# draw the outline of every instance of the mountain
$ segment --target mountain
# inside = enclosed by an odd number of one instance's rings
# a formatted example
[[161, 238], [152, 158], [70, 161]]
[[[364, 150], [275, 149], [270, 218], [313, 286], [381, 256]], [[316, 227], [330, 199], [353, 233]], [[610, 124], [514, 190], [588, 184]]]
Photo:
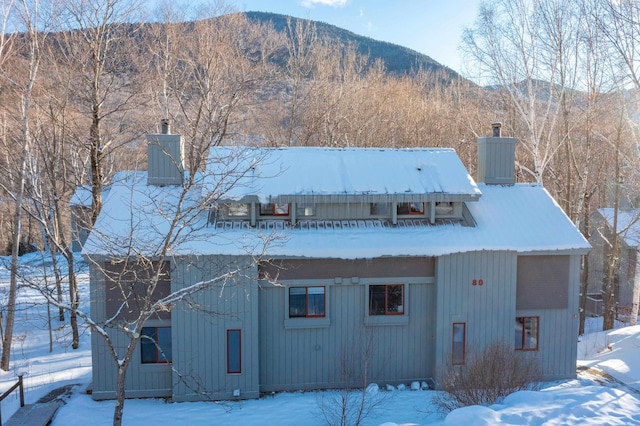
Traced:
[[402, 46], [369, 38], [323, 22], [307, 20], [279, 14], [262, 12], [244, 12], [248, 19], [254, 22], [273, 25], [274, 29], [279, 32], [285, 32], [290, 19], [292, 27], [299, 21], [310, 22], [314, 24], [319, 38], [328, 40], [332, 43], [343, 45], [353, 44], [360, 54], [369, 55], [370, 64], [379, 59], [385, 63], [386, 69], [389, 73], [397, 75], [411, 75], [422, 69], [431, 72], [439, 72], [445, 74], [445, 80], [453, 80], [460, 77], [458, 73], [434, 60], [428, 56]]

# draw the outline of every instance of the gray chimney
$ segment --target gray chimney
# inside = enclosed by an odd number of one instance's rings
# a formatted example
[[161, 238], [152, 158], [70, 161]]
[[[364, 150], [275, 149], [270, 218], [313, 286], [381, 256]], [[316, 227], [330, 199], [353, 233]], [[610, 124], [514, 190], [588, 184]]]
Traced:
[[478, 138], [478, 150], [477, 181], [493, 185], [511, 185], [515, 184], [515, 138], [501, 137], [501, 122], [492, 123], [493, 136], [489, 137], [482, 137]]
[[175, 134], [170, 134], [169, 120], [161, 120], [161, 134], [147, 134], [148, 150], [148, 177], [147, 184], [160, 186], [169, 185], [182, 185], [184, 178], [184, 165], [183, 161], [184, 157], [182, 136]]

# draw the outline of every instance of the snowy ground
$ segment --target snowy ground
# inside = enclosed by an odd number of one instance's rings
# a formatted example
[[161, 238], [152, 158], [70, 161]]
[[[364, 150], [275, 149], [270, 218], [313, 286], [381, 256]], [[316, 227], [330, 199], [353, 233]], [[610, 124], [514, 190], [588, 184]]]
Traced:
[[[613, 382], [599, 375], [584, 373], [574, 380], [546, 383], [540, 392], [518, 392], [509, 396], [500, 404], [489, 407], [470, 407], [454, 411], [444, 418], [435, 413], [431, 402], [434, 392], [405, 390], [379, 391], [377, 395], [383, 401], [365, 421], [363, 425], [533, 425], [640, 425], [640, 326], [619, 328], [608, 333], [596, 332], [600, 322], [596, 319], [589, 322], [590, 332], [581, 338], [578, 351], [579, 367], [599, 369], [613, 377]], [[71, 397], [54, 418], [53, 426], [88, 424], [98, 426], [111, 424], [114, 401], [96, 402], [83, 392], [91, 381], [91, 359], [88, 332], [83, 334], [80, 349], [74, 351], [69, 346], [68, 327], [59, 327], [56, 319], [50, 339], [46, 306], [40, 304], [37, 294], [22, 289], [20, 297], [11, 372], [0, 372], [0, 393], [9, 388], [20, 373], [24, 374], [26, 404], [33, 403], [52, 390], [68, 384], [77, 384]], [[332, 392], [307, 392], [303, 393], [284, 393], [258, 400], [221, 403], [167, 403], [162, 400], [127, 400], [124, 411], [124, 425], [173, 425], [187, 423], [191, 425], [326, 425], [318, 403], [332, 399]], [[1, 403], [2, 418], [6, 420], [20, 406], [16, 392]], [[0, 303], [5, 303], [9, 275], [3, 265], [9, 260], [0, 257]], [[81, 289], [85, 304], [88, 292], [87, 275], [84, 271]], [[23, 258], [23, 263], [37, 265], [42, 262], [35, 255]]]

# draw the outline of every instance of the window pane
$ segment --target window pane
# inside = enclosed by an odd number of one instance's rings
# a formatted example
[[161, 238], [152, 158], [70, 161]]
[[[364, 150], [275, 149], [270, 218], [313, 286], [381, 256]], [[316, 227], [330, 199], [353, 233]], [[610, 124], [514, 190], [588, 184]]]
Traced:
[[260, 206], [260, 215], [273, 215], [274, 213], [275, 205], [272, 203], [261, 203]]
[[155, 331], [157, 331], [158, 351], [158, 362], [172, 362], [172, 354], [171, 327], [160, 327]]
[[385, 315], [385, 296], [386, 290], [384, 285], [370, 285], [369, 288], [369, 315]]
[[388, 285], [387, 288], [387, 312], [392, 313], [403, 313], [403, 285]]
[[274, 214], [277, 215], [288, 215], [289, 213], [289, 205], [285, 203], [286, 204], [275, 204], [274, 207]]
[[289, 318], [302, 317], [306, 317], [306, 289], [303, 287], [289, 287]]
[[298, 203], [300, 204], [296, 204], [296, 216], [301, 217], [314, 216], [315, 212], [315, 204], [311, 203]]
[[171, 327], [143, 327], [141, 331], [140, 345], [141, 349], [141, 363], [167, 363], [172, 361]]
[[424, 212], [424, 203], [420, 202], [418, 203], [410, 203], [410, 214], [423, 214]]
[[538, 323], [538, 317], [516, 317], [515, 344], [515, 350], [538, 350], [538, 334], [539, 330]]
[[241, 373], [241, 330], [227, 330], [227, 373]]
[[249, 205], [245, 203], [228, 203], [230, 204], [226, 204], [226, 209], [229, 216], [249, 216]]
[[375, 216], [385, 215], [384, 216], [388, 215], [388, 203], [371, 203], [370, 206], [370, 215]]
[[308, 316], [325, 316], [325, 291], [324, 287], [309, 287], [308, 290]]
[[410, 212], [410, 208], [409, 203], [398, 203], [397, 206], [397, 214], [400, 215], [408, 215]]
[[524, 338], [524, 349], [537, 349], [538, 332], [538, 328], [537, 323], [538, 318], [532, 317], [530, 318], [525, 318], [524, 325], [525, 326], [524, 331], [525, 331]]
[[466, 329], [466, 324], [462, 323], [454, 323], [453, 326], [452, 351], [452, 363], [455, 365], [460, 365], [464, 364], [465, 349]]
[[156, 331], [156, 327], [143, 327], [141, 331], [140, 346], [141, 344], [141, 363], [157, 363]]

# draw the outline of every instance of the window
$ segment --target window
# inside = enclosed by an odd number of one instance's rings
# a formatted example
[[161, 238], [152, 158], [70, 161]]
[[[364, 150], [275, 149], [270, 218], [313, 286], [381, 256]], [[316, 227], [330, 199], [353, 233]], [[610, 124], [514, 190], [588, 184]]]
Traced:
[[369, 285], [369, 315], [403, 315], [404, 313], [403, 305], [404, 295], [404, 285], [400, 284], [393, 285]]
[[389, 205], [388, 203], [371, 203], [370, 206], [370, 215], [373, 216], [386, 216], [388, 215]]
[[248, 217], [250, 214], [250, 205], [246, 203], [228, 203], [223, 205], [222, 211], [227, 215], [225, 216], [234, 217]]
[[227, 330], [227, 374], [237, 374], [241, 373], [241, 330], [237, 329], [233, 329], [231, 330]]
[[315, 214], [315, 204], [311, 203], [297, 203], [296, 206], [296, 213], [297, 217], [305, 217], [314, 216]]
[[452, 202], [436, 202], [435, 207], [435, 212], [437, 216], [453, 215], [454, 211], [454, 207]]
[[325, 287], [289, 287], [289, 318], [312, 317], [325, 317]]
[[140, 345], [141, 347], [141, 361], [143, 364], [154, 363], [170, 363], [172, 359], [171, 327], [143, 327], [141, 331]]
[[418, 202], [412, 202], [410, 203], [397, 203], [397, 215], [424, 215], [424, 203]]
[[515, 350], [538, 351], [538, 343], [539, 321], [539, 317], [516, 317], [515, 340]]
[[466, 340], [466, 323], [453, 323], [452, 336], [452, 365], [465, 365]]
[[285, 203], [286, 204], [272, 203], [260, 203], [260, 215], [273, 216], [289, 216], [289, 205]]

